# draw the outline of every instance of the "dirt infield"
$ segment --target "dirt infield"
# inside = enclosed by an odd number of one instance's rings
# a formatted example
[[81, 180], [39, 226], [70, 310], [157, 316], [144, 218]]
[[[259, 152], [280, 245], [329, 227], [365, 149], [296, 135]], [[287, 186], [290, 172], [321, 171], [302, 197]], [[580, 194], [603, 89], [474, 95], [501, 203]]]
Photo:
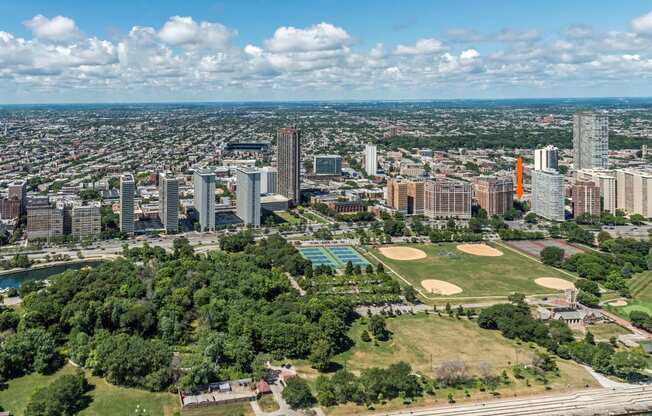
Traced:
[[447, 295], [452, 295], [460, 293], [463, 291], [460, 287], [451, 283], [440, 280], [428, 279], [422, 281], [421, 284], [427, 292], [434, 294]]
[[543, 287], [558, 290], [562, 290], [574, 288], [576, 286], [572, 282], [562, 279], [558, 278], [546, 277], [535, 279], [535, 283]]
[[379, 248], [380, 253], [384, 256], [390, 259], [395, 260], [405, 260], [405, 261], [422, 259], [428, 257], [424, 251], [415, 248], [409, 247], [399, 247], [383, 247]]
[[492, 257], [496, 257], [504, 255], [502, 252], [496, 249], [485, 244], [459, 244], [456, 248], [461, 251], [468, 254], [479, 256]]
[[622, 307], [627, 305], [628, 304], [626, 301], [622, 300], [616, 300], [618, 301], [614, 301], [607, 304], [614, 307]]

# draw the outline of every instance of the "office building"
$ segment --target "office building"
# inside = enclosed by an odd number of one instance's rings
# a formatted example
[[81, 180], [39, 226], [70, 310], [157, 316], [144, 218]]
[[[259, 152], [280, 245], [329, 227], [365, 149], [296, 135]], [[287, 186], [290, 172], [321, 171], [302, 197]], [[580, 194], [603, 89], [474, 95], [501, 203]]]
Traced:
[[617, 208], [622, 210], [629, 214], [639, 214], [647, 218], [652, 218], [652, 171], [639, 169], [620, 169], [616, 171]]
[[194, 205], [198, 215], [199, 224], [202, 231], [215, 230], [215, 175], [213, 172], [206, 170], [200, 170], [195, 172], [193, 177], [194, 187]]
[[260, 169], [261, 183], [261, 194], [272, 194], [277, 193], [278, 172], [276, 168], [270, 167], [264, 167]]
[[498, 215], [501, 216], [508, 212], [513, 207], [514, 195], [514, 180], [510, 177], [480, 176], [474, 182], [474, 190], [476, 200], [479, 206], [487, 212], [488, 216]]
[[36, 197], [28, 201], [27, 208], [27, 237], [28, 241], [41, 240], [49, 241], [54, 238], [60, 238], [64, 236], [63, 227], [63, 210], [53, 206], [49, 203], [48, 197]]
[[120, 229], [122, 233], [133, 236], [135, 231], [134, 221], [135, 213], [135, 183], [133, 175], [128, 173], [121, 176], [120, 179]]
[[71, 226], [71, 231], [72, 235], [75, 240], [82, 240], [88, 238], [95, 238], [99, 236], [101, 232], [101, 211], [99, 201], [98, 203], [87, 205], [77, 205], [72, 207], [71, 214], [72, 225]]
[[432, 181], [425, 182], [425, 205], [424, 212], [426, 216], [432, 219], [452, 218], [467, 219], [471, 219], [472, 199], [472, 185], [467, 182], [445, 179], [439, 179]]
[[261, 215], [261, 201], [260, 194], [261, 176], [257, 169], [250, 168], [241, 168], [237, 170], [236, 209], [236, 215], [243, 221], [245, 225], [251, 225], [256, 227], [260, 227]]
[[277, 192], [290, 200], [291, 205], [297, 205], [301, 203], [300, 190], [300, 181], [301, 131], [296, 128], [293, 127], [289, 128], [282, 128], [277, 131], [277, 157], [278, 179]]
[[170, 173], [161, 173], [159, 176], [159, 216], [164, 228], [167, 233], [177, 233], [179, 230], [179, 188], [178, 179]]
[[602, 169], [582, 169], [575, 172], [575, 181], [590, 181], [597, 185], [600, 189], [601, 207], [601, 211], [607, 211], [613, 213], [615, 213], [617, 205], [616, 196], [616, 172]]
[[576, 218], [583, 215], [589, 215], [595, 217], [599, 217], [601, 213], [601, 200], [600, 187], [592, 181], [576, 181], [573, 185], [572, 191], [573, 205], [573, 217]]
[[342, 157], [338, 155], [314, 155], [313, 165], [314, 175], [336, 175], [338, 176], [342, 174]]
[[558, 170], [558, 166], [559, 152], [557, 147], [550, 145], [540, 149], [535, 149], [534, 154], [534, 170], [542, 170], [549, 169]]
[[531, 209], [535, 214], [552, 221], [565, 221], [565, 205], [564, 182], [564, 177], [555, 170], [550, 170], [532, 171], [532, 184]]
[[574, 115], [573, 120], [573, 165], [575, 170], [584, 169], [608, 169], [609, 132], [608, 115], [591, 112], [581, 112]]
[[365, 156], [365, 170], [368, 176], [377, 176], [377, 167], [378, 163], [377, 154], [377, 149], [376, 145], [372, 144], [366, 144], [364, 156]]

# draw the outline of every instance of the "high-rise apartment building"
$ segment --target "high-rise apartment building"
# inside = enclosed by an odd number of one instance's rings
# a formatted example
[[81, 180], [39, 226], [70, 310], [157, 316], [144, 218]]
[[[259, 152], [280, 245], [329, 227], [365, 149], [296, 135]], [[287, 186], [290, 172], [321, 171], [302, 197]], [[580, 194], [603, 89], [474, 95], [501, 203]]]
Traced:
[[599, 217], [601, 213], [601, 200], [600, 187], [592, 181], [576, 181], [573, 185], [572, 191], [573, 203], [573, 214], [574, 218], [587, 214], [595, 217]]
[[53, 206], [49, 203], [48, 197], [37, 197], [30, 200], [27, 205], [27, 237], [29, 241], [40, 240], [50, 240], [64, 235], [63, 230], [63, 210]]
[[531, 208], [534, 213], [549, 220], [556, 221], [565, 221], [565, 208], [564, 177], [555, 170], [549, 169], [550, 170], [532, 171], [532, 193]]
[[215, 230], [215, 175], [212, 171], [206, 170], [199, 170], [194, 173], [193, 179], [194, 185], [194, 206], [198, 214], [199, 223], [201, 231], [211, 230]]
[[101, 215], [100, 202], [95, 202], [97, 203], [86, 205], [77, 205], [72, 207], [71, 212], [71, 217], [72, 223], [71, 227], [72, 235], [75, 240], [82, 240], [86, 238], [95, 238], [99, 236], [101, 232]]
[[394, 209], [403, 214], [410, 215], [419, 215], [423, 214], [424, 206], [424, 182], [420, 181], [403, 181], [395, 179], [390, 179], [387, 183], [387, 204], [390, 208]]
[[276, 168], [270, 167], [264, 167], [260, 169], [261, 183], [261, 194], [270, 194], [277, 193], [278, 172]]
[[424, 201], [425, 183], [422, 181], [410, 181], [407, 185], [407, 213], [410, 215], [422, 215], [424, 212]]
[[122, 175], [120, 179], [120, 229], [122, 233], [133, 236], [135, 232], [135, 223], [134, 219], [135, 215], [135, 183], [133, 175], [129, 173]]
[[315, 155], [313, 161], [313, 169], [315, 175], [342, 175], [342, 157], [338, 155]]
[[485, 210], [489, 216], [497, 215], [501, 216], [508, 212], [513, 207], [514, 197], [514, 180], [510, 177], [480, 176], [474, 182], [474, 187], [475, 197], [479, 206]]
[[378, 163], [377, 154], [377, 149], [376, 145], [372, 144], [366, 144], [364, 156], [365, 156], [365, 170], [368, 176], [377, 176], [377, 167]]
[[583, 169], [575, 171], [575, 181], [591, 181], [599, 187], [601, 200], [601, 211], [607, 211], [613, 213], [615, 213], [617, 205], [616, 196], [616, 172], [602, 169]]
[[472, 185], [467, 182], [445, 179], [437, 179], [432, 181], [427, 181], [425, 185], [425, 205], [424, 212], [426, 216], [432, 219], [443, 218], [452, 218], [467, 219], [471, 218], [472, 200]]
[[637, 169], [620, 169], [616, 171], [617, 208], [622, 210], [629, 214], [639, 214], [647, 218], [652, 218], [652, 171]]
[[608, 169], [609, 129], [608, 116], [604, 114], [592, 112], [581, 112], [575, 114], [573, 118], [573, 155], [574, 159], [573, 164], [575, 170], [584, 169]]
[[13, 200], [20, 200], [20, 213], [23, 214], [26, 212], [27, 198], [27, 180], [18, 180], [20, 181], [15, 181], [9, 184], [8, 189], [8, 199]]
[[404, 214], [407, 214], [407, 182], [403, 182], [399, 180], [395, 179], [389, 179], [387, 183], [386, 199], [388, 207], [397, 211]]
[[0, 219], [15, 219], [19, 217], [21, 213], [21, 201], [16, 199], [0, 198]]
[[558, 166], [559, 152], [557, 147], [550, 145], [540, 149], [535, 149], [534, 154], [534, 170], [540, 170], [551, 169], [558, 170]]
[[277, 188], [278, 193], [288, 198], [291, 205], [297, 205], [301, 203], [300, 186], [301, 133], [299, 129], [292, 127], [288, 128], [282, 128], [277, 131], [277, 154], [278, 184]]
[[167, 233], [177, 233], [179, 230], [179, 188], [178, 179], [171, 173], [164, 172], [159, 175], [159, 216], [164, 228]]
[[258, 170], [250, 168], [241, 168], [237, 170], [236, 209], [236, 215], [243, 221], [245, 225], [251, 225], [257, 227], [261, 225], [261, 201], [260, 194], [261, 176]]

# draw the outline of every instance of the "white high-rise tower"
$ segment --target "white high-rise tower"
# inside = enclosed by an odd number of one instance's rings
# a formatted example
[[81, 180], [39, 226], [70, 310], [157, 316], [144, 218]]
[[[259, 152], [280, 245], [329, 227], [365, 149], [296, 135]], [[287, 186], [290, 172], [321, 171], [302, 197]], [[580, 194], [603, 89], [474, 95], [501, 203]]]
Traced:
[[368, 176], [377, 176], [377, 166], [378, 162], [377, 157], [377, 149], [376, 145], [372, 144], [367, 144], [365, 147], [365, 170]]

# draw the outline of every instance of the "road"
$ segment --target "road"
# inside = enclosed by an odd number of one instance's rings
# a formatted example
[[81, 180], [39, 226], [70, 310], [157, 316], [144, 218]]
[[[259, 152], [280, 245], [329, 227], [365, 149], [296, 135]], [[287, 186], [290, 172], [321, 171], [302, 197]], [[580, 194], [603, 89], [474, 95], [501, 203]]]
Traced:
[[420, 409], [407, 410], [389, 413], [376, 413], [377, 416], [509, 416], [535, 415], [540, 416], [566, 416], [639, 414], [643, 412], [652, 410], [652, 387], [648, 386], [614, 389], [593, 389], [580, 392], [559, 395], [534, 397], [526, 399], [516, 399], [496, 400], [466, 405], [451, 405]]

